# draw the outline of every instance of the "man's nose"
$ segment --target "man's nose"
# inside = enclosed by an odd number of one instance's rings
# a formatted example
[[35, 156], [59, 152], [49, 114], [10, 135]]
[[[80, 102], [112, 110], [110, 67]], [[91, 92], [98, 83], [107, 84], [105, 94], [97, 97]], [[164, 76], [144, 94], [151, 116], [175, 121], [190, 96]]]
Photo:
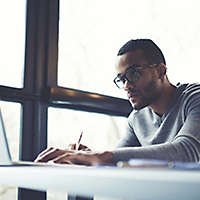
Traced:
[[127, 79], [124, 84], [124, 90], [127, 91], [131, 88], [133, 88], [134, 87], [132, 83], [130, 83]]

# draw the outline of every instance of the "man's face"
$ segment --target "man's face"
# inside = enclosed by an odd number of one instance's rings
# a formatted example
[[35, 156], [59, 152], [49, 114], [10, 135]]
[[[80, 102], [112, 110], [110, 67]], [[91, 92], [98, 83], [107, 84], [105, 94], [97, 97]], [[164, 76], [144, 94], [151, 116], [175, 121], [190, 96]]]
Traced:
[[[138, 71], [140, 75], [138, 79], [136, 81], [132, 82], [126, 80], [124, 83], [124, 89], [127, 93], [130, 102], [135, 109], [138, 110], [150, 105], [156, 102], [161, 93], [161, 82], [158, 76], [158, 74], [156, 70], [156, 67], [146, 67], [142, 68], [138, 68]], [[136, 67], [132, 65], [144, 66], [148, 66], [150, 65], [146, 59], [144, 59], [142, 50], [137, 50], [135, 51], [126, 53], [120, 56], [118, 56], [116, 67], [118, 75], [123, 75], [126, 71], [131, 66]], [[132, 67], [131, 68], [132, 71]]]

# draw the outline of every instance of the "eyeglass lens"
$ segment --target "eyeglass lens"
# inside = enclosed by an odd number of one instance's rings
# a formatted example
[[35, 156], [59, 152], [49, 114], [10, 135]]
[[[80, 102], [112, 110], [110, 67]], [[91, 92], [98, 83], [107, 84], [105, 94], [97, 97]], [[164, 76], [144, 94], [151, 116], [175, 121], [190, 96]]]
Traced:
[[118, 76], [118, 77], [115, 81], [117, 85], [119, 88], [123, 88], [126, 81], [126, 80], [132, 83], [136, 82], [140, 77], [141, 75], [142, 74], [138, 71], [133, 69], [129, 69], [125, 74]]

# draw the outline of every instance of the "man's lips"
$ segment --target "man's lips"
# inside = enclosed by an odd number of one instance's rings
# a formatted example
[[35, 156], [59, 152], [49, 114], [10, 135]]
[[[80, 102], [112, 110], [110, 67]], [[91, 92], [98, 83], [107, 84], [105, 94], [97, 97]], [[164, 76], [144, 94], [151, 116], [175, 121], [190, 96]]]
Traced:
[[139, 93], [137, 92], [131, 93], [133, 92], [128, 92], [128, 94], [127, 94], [129, 99], [134, 99], [134, 98], [139, 96]]

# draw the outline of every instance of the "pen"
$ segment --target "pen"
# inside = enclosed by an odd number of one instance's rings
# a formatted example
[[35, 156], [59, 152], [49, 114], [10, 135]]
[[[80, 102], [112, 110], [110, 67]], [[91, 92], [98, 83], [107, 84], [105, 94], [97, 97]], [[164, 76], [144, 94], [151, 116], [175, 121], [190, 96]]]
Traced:
[[83, 133], [83, 131], [82, 131], [79, 138], [77, 144], [76, 142], [76, 146], [75, 150], [78, 150], [80, 145], [81, 140]]

